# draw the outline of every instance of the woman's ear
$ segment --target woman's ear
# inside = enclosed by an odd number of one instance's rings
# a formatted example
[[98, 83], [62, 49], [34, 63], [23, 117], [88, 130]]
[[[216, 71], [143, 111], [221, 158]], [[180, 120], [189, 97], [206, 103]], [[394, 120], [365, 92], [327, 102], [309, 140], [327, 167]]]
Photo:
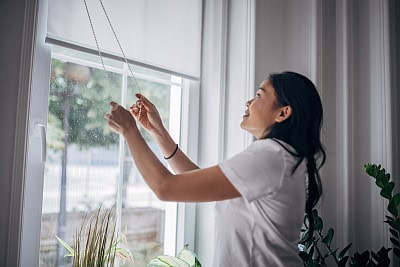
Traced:
[[278, 109], [280, 109], [278, 114], [276, 118], [275, 119], [276, 122], [279, 123], [284, 121], [291, 116], [292, 112], [292, 108], [289, 106], [285, 106], [280, 108]]

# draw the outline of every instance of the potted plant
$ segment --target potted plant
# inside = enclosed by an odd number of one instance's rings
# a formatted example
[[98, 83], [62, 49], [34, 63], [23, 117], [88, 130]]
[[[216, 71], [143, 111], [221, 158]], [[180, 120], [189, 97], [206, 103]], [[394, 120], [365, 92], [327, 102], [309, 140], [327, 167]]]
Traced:
[[299, 254], [302, 259], [305, 266], [327, 266], [327, 260], [333, 261], [338, 266], [345, 266], [349, 264], [356, 267], [360, 266], [373, 266], [386, 267], [390, 265], [389, 251], [392, 251], [397, 259], [400, 259], [400, 219], [398, 211], [398, 207], [400, 202], [400, 193], [393, 194], [393, 190], [395, 185], [393, 181], [391, 181], [390, 176], [381, 165], [371, 164], [365, 164], [364, 167], [367, 174], [375, 179], [375, 183], [381, 190], [379, 195], [388, 201], [387, 208], [388, 213], [384, 222], [389, 225], [389, 230], [391, 234], [390, 240], [393, 246], [392, 248], [385, 248], [383, 245], [380, 250], [376, 252], [367, 250], [361, 253], [355, 252], [352, 257], [347, 254], [351, 246], [351, 243], [342, 249], [338, 248], [332, 248], [332, 242], [334, 235], [334, 228], [329, 228], [326, 232], [323, 228], [323, 220], [318, 214], [317, 210], [313, 210], [312, 214], [314, 221], [314, 231], [310, 231], [309, 226], [309, 219], [307, 214], [304, 219], [304, 229], [302, 229], [302, 237], [299, 244]]
[[114, 266], [116, 257], [123, 260], [133, 261], [133, 258], [129, 250], [126, 245], [126, 241], [124, 235], [119, 235], [116, 232], [116, 222], [114, 219], [113, 209], [104, 209], [101, 207], [96, 210], [92, 216], [86, 217], [83, 220], [80, 229], [77, 229], [74, 237], [73, 246], [71, 246], [63, 240], [56, 236], [57, 240], [69, 251], [65, 256], [73, 257], [73, 267], [82, 267], [95, 266], [97, 267]]

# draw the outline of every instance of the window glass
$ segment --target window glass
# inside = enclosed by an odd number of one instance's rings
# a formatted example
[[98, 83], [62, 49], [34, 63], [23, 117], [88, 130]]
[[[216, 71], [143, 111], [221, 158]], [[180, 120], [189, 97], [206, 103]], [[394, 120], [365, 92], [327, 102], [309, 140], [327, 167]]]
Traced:
[[[152, 100], [159, 110], [167, 128], [172, 117], [180, 114], [170, 114], [170, 106], [171, 88], [177, 85], [171, 83], [171, 76], [145, 69], [136, 81], [132, 78], [123, 63], [106, 60], [106, 71], [103, 70], [98, 58], [62, 48], [53, 47], [49, 100], [47, 140], [48, 151], [44, 178], [40, 256], [40, 266], [71, 266], [72, 258], [64, 256], [67, 252], [56, 239], [55, 235], [72, 245], [74, 236], [79, 228], [85, 215], [100, 207], [116, 207], [120, 231], [124, 236], [129, 249], [135, 259], [135, 263], [121, 262], [119, 266], [145, 266], [152, 259], [164, 251], [165, 206], [146, 185], [135, 166], [124, 142], [107, 125], [104, 114], [110, 110], [109, 103], [113, 99], [128, 107], [136, 101], [135, 93], [140, 90], [145, 96]], [[140, 129], [152, 149], [161, 160], [162, 156], [156, 145], [144, 130]], [[135, 67], [135, 72], [141, 69]]]

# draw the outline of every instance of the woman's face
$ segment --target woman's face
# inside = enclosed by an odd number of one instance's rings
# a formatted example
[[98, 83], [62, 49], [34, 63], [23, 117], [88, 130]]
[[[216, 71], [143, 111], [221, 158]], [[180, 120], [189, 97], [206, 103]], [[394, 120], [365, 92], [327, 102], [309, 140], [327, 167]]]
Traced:
[[275, 92], [275, 90], [272, 86], [269, 80], [264, 80], [261, 84], [259, 88], [256, 93], [256, 95], [253, 99], [249, 100], [246, 104], [247, 109], [246, 109], [240, 127], [252, 134], [258, 139], [260, 139], [266, 136], [270, 128], [274, 123], [282, 121], [282, 113], [286, 107], [279, 107], [278, 104]]

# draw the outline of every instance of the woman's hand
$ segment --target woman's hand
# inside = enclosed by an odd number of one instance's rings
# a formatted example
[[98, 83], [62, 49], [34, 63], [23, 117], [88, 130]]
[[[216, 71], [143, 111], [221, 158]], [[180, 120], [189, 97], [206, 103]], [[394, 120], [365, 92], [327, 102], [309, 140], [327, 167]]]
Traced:
[[137, 100], [136, 104], [132, 105], [130, 108], [131, 113], [140, 124], [149, 132], [153, 134], [159, 134], [163, 128], [163, 124], [159, 113], [155, 105], [142, 95], [140, 94], [136, 94]]
[[135, 119], [133, 118], [131, 113], [123, 107], [121, 106], [117, 103], [113, 101], [111, 103], [110, 101], [111, 110], [110, 112], [105, 114], [105, 118], [106, 118], [110, 127], [111, 128], [115, 131], [122, 134], [125, 134], [129, 129], [138, 127], [136, 125]]

